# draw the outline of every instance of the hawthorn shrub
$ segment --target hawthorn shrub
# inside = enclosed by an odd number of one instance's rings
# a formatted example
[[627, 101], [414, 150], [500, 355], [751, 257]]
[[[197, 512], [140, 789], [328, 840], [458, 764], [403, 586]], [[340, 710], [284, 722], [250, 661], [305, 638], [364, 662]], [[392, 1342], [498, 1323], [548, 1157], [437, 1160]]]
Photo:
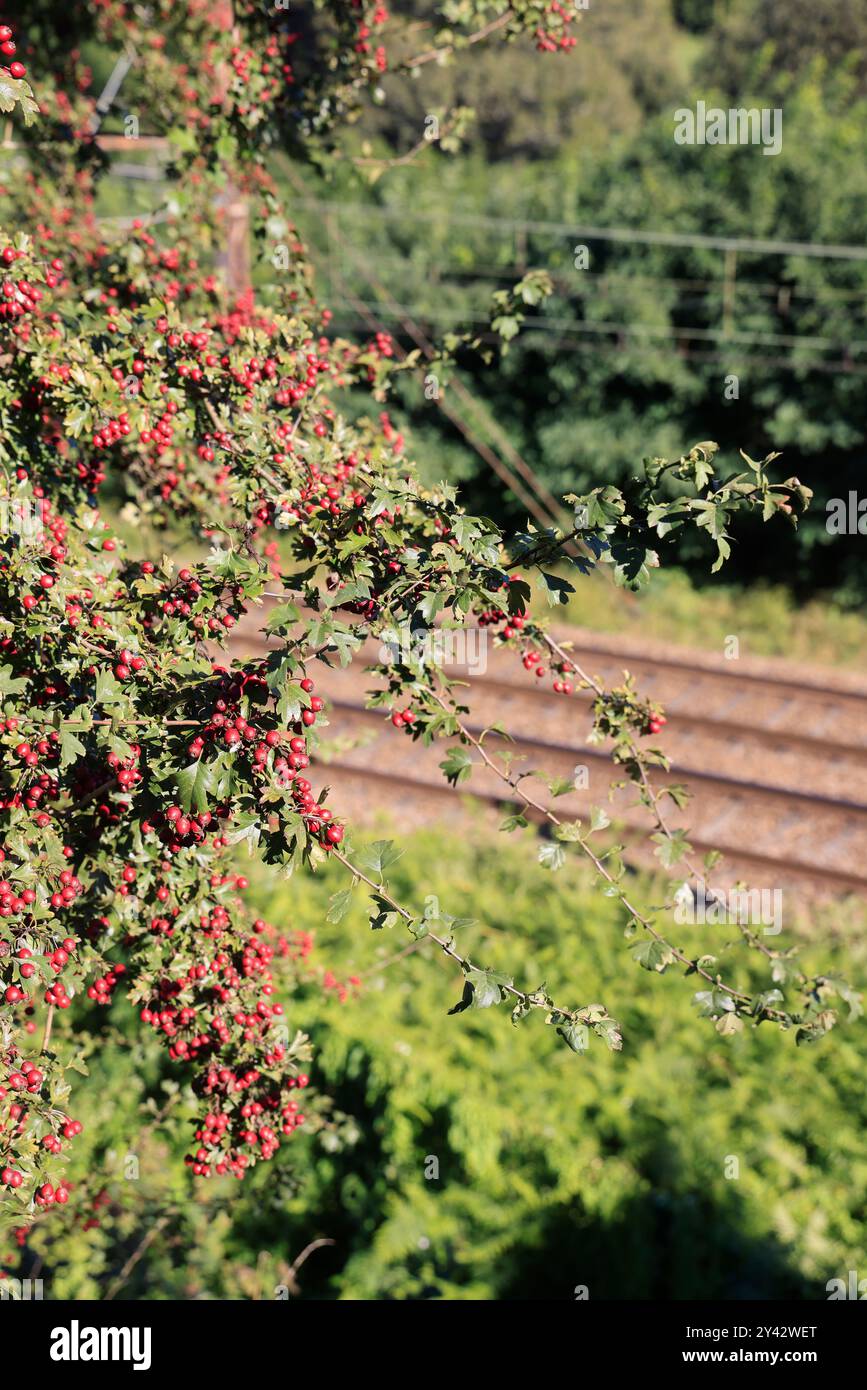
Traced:
[[[306, 46], [287, 17], [251, 4], [226, 7], [155, 5], [159, 20], [111, 0], [86, 19], [104, 42], [123, 36], [142, 58], [137, 89], [157, 120], [168, 109], [173, 172], [181, 181], [163, 221], [110, 236], [92, 215], [103, 157], [93, 134], [94, 103], [82, 74], [71, 91], [47, 81], [45, 128], [20, 59], [0, 81], [0, 100], [20, 117], [27, 168], [5, 200], [21, 208], [0, 232], [0, 445], [6, 521], [0, 582], [0, 694], [3, 756], [0, 915], [4, 1217], [22, 1234], [41, 1212], [70, 1202], [64, 1162], [81, 1135], [72, 1073], [81, 1060], [65, 1039], [90, 1038], [117, 990], [161, 1044], [184, 1089], [173, 1119], [190, 1133], [186, 1164], [197, 1179], [241, 1178], [277, 1153], [303, 1124], [310, 1041], [291, 1023], [279, 994], [292, 987], [292, 936], [244, 909], [248, 880], [232, 858], [239, 846], [285, 875], [339, 863], [347, 878], [328, 908], [335, 923], [363, 892], [372, 928], [402, 925], [443, 952], [463, 984], [460, 1010], [509, 1003], [513, 1023], [540, 1012], [572, 1052], [584, 1053], [592, 1037], [619, 1052], [622, 1029], [601, 1002], [565, 1000], [465, 953], [460, 912], [403, 904], [388, 885], [394, 845], [356, 846], [316, 767], [331, 665], [348, 663], [369, 636], [384, 644], [371, 703], [386, 710], [398, 738], [444, 742], [443, 775], [460, 787], [483, 762], [522, 807], [503, 827], [519, 834], [541, 815], [552, 832], [537, 851], [543, 869], [560, 870], [570, 849], [588, 861], [637, 941], [634, 960], [654, 974], [679, 965], [699, 983], [698, 1007], [723, 1036], [768, 1021], [811, 1041], [833, 1027], [835, 994], [857, 1009], [857, 998], [839, 978], [801, 971], [790, 949], [770, 949], [744, 928], [749, 964], [732, 983], [712, 956], [688, 954], [666, 938], [663, 913], [636, 904], [618, 850], [599, 839], [610, 822], [600, 806], [587, 824], [566, 822], [533, 796], [500, 731], [472, 732], [462, 690], [429, 651], [387, 641], [398, 632], [477, 622], [567, 699], [579, 687], [594, 692], [590, 737], [609, 746], [618, 777], [633, 782], [664, 865], [701, 877], [684, 832], [668, 827], [666, 803], [684, 804], [683, 790], [654, 782], [665, 756], [646, 741], [666, 720], [629, 682], [607, 691], [585, 672], [528, 607], [535, 588], [556, 606], [575, 589], [553, 566], [565, 563], [575, 578], [605, 566], [617, 582], [641, 588], [659, 562], [658, 544], [673, 529], [695, 526], [713, 538], [721, 566], [739, 514], [794, 521], [810, 499], [796, 478], [772, 484], [765, 460], [717, 477], [712, 443], [698, 444], [677, 460], [646, 459], [629, 485], [570, 498], [575, 526], [504, 537], [488, 519], [467, 515], [449, 486], [422, 487], [386, 412], [390, 380], [413, 367], [384, 335], [356, 344], [331, 336], [301, 244], [274, 194], [265, 155], [287, 123], [311, 159], [321, 157], [346, 117], [389, 68], [370, 36], [390, 23], [384, 6], [315, 4], [306, 60], [318, 80], [296, 100], [292, 64], [279, 58]], [[259, 294], [228, 292], [216, 261], [225, 223], [214, 199], [227, 183], [250, 198], [259, 247], [287, 250], [286, 274]], [[459, 7], [464, 42], [529, 31], [540, 49], [566, 52], [571, 10], [529, 2]], [[496, 295], [491, 317], [507, 338], [519, 329], [521, 309], [549, 292], [545, 272], [530, 272], [513, 291]], [[241, 617], [260, 612], [267, 596], [267, 647], [255, 659], [233, 660], [225, 645]], [[184, 566], [146, 543], [165, 527], [185, 528], [197, 557]], [[339, 409], [348, 388], [368, 390], [373, 414], [350, 422]], [[445, 58], [459, 41], [453, 28], [434, 29], [430, 54]], [[123, 544], [113, 520], [119, 511], [144, 545]], [[74, 6], [61, 30], [65, 52], [80, 9]], [[78, 1186], [79, 1216], [100, 1197]], [[74, 1026], [58, 1045], [59, 1021], [75, 1008]], [[680, 487], [675, 501], [660, 484], [672, 477]], [[45, 41], [49, 75], [58, 44]], [[570, 785], [548, 781], [554, 799]]]

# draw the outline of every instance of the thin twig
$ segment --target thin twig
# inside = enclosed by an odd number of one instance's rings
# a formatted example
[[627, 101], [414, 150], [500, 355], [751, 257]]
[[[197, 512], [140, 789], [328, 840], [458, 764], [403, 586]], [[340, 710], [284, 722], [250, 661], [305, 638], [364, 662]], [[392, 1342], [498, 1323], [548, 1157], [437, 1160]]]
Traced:
[[109, 1288], [105, 1295], [105, 1301], [111, 1301], [119, 1290], [124, 1286], [133, 1270], [151, 1245], [168, 1223], [169, 1217], [164, 1215], [145, 1234], [139, 1244], [127, 1260], [116, 1279]]

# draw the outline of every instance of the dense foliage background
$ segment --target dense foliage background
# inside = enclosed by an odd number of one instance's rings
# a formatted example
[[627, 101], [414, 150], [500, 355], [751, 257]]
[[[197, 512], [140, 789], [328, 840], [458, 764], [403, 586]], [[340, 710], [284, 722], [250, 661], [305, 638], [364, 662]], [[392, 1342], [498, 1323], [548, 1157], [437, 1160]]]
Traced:
[[[733, 460], [740, 446], [756, 455], [782, 449], [782, 477], [794, 472], [815, 491], [817, 504], [792, 547], [784, 535], [738, 547], [729, 574], [745, 584], [780, 581], [805, 598], [821, 590], [853, 608], [866, 596], [858, 537], [828, 537], [824, 502], [858, 487], [864, 471], [867, 259], [808, 257], [788, 248], [799, 242], [863, 247], [867, 230], [864, 145], [867, 42], [862, 5], [822, 0], [795, 5], [613, 0], [583, 14], [578, 48], [566, 64], [535, 65], [531, 53], [485, 54], [409, 82], [357, 134], [386, 160], [413, 145], [426, 117], [450, 98], [476, 110], [458, 159], [433, 148], [409, 166], [391, 167], [365, 191], [345, 166], [328, 169], [328, 183], [307, 182], [310, 196], [367, 205], [341, 217], [336, 245], [318, 210], [298, 213], [301, 224], [320, 250], [324, 281], [331, 268], [392, 327], [397, 319], [376, 280], [421, 323], [441, 328], [477, 306], [522, 254], [554, 273], [558, 291], [535, 330], [521, 335], [496, 377], [465, 360], [465, 377], [551, 491], [626, 477], [638, 456], [670, 453], [690, 438], [717, 438]], [[673, 112], [702, 99], [710, 106], [779, 107], [783, 112], [783, 151], [770, 158], [754, 146], [689, 147], [673, 143]], [[447, 468], [479, 507], [516, 518], [522, 509], [417, 390], [405, 396], [406, 413], [424, 440], [432, 477]], [[729, 318], [723, 319], [725, 260], [721, 249], [568, 235], [577, 226], [702, 237], [755, 239], [783, 249], [738, 252]], [[677, 554], [698, 582], [705, 568], [701, 548], [688, 541]], [[589, 269], [572, 266], [576, 241], [589, 247]], [[725, 391], [731, 373], [738, 377], [738, 398]], [[517, 99], [503, 99], [504, 80]]]

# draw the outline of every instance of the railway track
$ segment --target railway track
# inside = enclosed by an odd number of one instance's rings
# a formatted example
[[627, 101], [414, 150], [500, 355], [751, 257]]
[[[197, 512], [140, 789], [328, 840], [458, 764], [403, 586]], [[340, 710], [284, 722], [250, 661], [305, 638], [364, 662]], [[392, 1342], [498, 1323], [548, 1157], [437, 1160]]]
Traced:
[[[685, 784], [692, 796], [684, 814], [667, 804], [668, 823], [687, 827], [695, 852], [720, 849], [727, 863], [718, 880], [743, 877], [760, 886], [789, 886], [800, 893], [861, 893], [867, 889], [867, 677], [810, 671], [800, 680], [780, 662], [719, 662], [706, 654], [656, 649], [606, 635], [572, 632], [572, 654], [584, 670], [608, 685], [619, 683], [626, 668], [636, 676], [640, 691], [664, 704], [670, 723], [652, 742], [666, 751], [672, 767], [660, 780]], [[616, 792], [609, 804], [609, 786], [617, 773], [605, 750], [587, 745], [592, 694], [585, 691], [566, 699], [524, 673], [513, 653], [491, 649], [485, 670], [475, 675], [453, 671], [468, 683], [469, 727], [477, 733], [497, 722], [509, 729], [522, 769], [541, 768], [551, 777], [571, 777], [579, 765], [587, 768], [587, 786], [556, 799], [557, 812], [569, 819], [587, 814], [591, 805], [605, 805], [631, 858], [647, 863], [647, 811], [634, 805], [634, 793]], [[350, 667], [330, 670], [327, 683], [333, 745], [327, 766], [336, 773], [334, 803], [341, 811], [370, 818], [370, 781], [392, 789], [381, 798], [403, 823], [417, 825], [459, 811], [462, 792], [493, 808], [509, 803], [509, 789], [483, 766], [456, 792], [448, 787], [439, 768], [443, 747], [427, 749], [394, 729], [381, 710], [367, 710], [363, 698], [376, 682], [362, 668], [375, 658], [376, 646], [370, 643]], [[250, 655], [263, 650], [262, 639], [252, 627], [233, 634], [232, 653]], [[533, 792], [539, 799], [543, 783], [534, 779]]]
[[[456, 796], [500, 812], [520, 804], [498, 792], [468, 785], [456, 792], [441, 779], [438, 785], [407, 773], [359, 767], [336, 758], [326, 765], [339, 769], [340, 812], [353, 814], [361, 821], [369, 817], [372, 784], [381, 784], [384, 800], [377, 803], [388, 805], [389, 819], [407, 829], [446, 819], [453, 826], [465, 807], [456, 804]], [[791, 888], [804, 891], [805, 896], [864, 893], [867, 888], [867, 876], [789, 861], [782, 864], [779, 858], [740, 848], [733, 850], [690, 834], [690, 844], [699, 855], [717, 849], [725, 853], [728, 869], [714, 870], [713, 879], [718, 887], [745, 877], [754, 886]], [[649, 851], [645, 838], [646, 822], [640, 829], [637, 818], [634, 827], [621, 821], [615, 822], [617, 842], [624, 845], [627, 862], [660, 872], [660, 866]], [[526, 813], [544, 830], [545, 823], [534, 813]], [[324, 771], [319, 784], [327, 784], [328, 778]]]

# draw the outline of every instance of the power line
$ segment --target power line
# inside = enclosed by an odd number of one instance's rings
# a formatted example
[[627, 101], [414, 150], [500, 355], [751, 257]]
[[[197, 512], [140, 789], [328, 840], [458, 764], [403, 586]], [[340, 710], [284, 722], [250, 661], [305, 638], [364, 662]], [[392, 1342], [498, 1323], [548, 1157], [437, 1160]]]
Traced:
[[[475, 431], [450, 403], [437, 394], [433, 398], [434, 403], [507, 487], [511, 490], [533, 518], [544, 528], [559, 527], [561, 519], [561, 509], [546, 487], [521, 457], [508, 440], [508, 451], [518, 467], [519, 477]], [[374, 332], [385, 332], [385, 326], [366, 304], [358, 298], [338, 272], [337, 277], [345, 295], [354, 305]], [[429, 358], [435, 350], [417, 325], [405, 316], [400, 320], [405, 330]], [[457, 393], [472, 406], [479, 410], [479, 403], [463, 385], [452, 380]], [[408, 355], [398, 342], [395, 347], [402, 360]], [[374, 284], [374, 288], [389, 298], [388, 292], [381, 286]], [[295, 187], [299, 186], [297, 177], [290, 173], [290, 181]], [[332, 263], [329, 268], [332, 277], [336, 274]], [[395, 311], [399, 312], [400, 308], [392, 299]]]
[[[820, 258], [867, 260], [867, 247], [725, 236], [715, 237], [696, 233], [644, 232], [627, 228], [605, 228], [587, 224], [538, 221], [508, 218], [493, 218], [479, 215], [448, 212], [449, 224], [501, 231], [506, 227], [512, 230], [562, 236], [583, 236], [593, 240], [672, 246], [761, 254], [793, 255]], [[364, 215], [405, 222], [411, 218], [430, 222], [442, 220], [442, 213], [396, 206], [357, 204], [304, 199], [301, 204], [317, 211], [358, 212]]]
[[[687, 348], [684, 343], [673, 343], [679, 356], [689, 361], [716, 362], [731, 370], [736, 366], [772, 367], [792, 371], [807, 371], [841, 375], [867, 376], [867, 363], [863, 366], [842, 360], [827, 362], [816, 360], [803, 362], [791, 357], [747, 356], [740, 355], [725, 357], [719, 352], [704, 352]], [[577, 353], [592, 351], [596, 355], [614, 357], [628, 352], [633, 357], [654, 357], [658, 360], [658, 348], [645, 348], [629, 341], [625, 333], [617, 343], [605, 343], [597, 339], [578, 339], [554, 334], [542, 328], [536, 330], [549, 347], [560, 348]], [[358, 317], [346, 312], [342, 317], [335, 313], [333, 322], [358, 323]], [[480, 340], [494, 344], [500, 341], [498, 335], [491, 333], [481, 333]]]
[[[867, 339], [843, 343], [839, 340], [799, 335], [757, 334], [674, 325], [661, 327], [638, 323], [623, 323], [606, 321], [592, 322], [577, 320], [526, 315], [523, 322], [525, 328], [549, 329], [567, 329], [577, 333], [592, 335], [606, 333], [653, 338], [674, 343], [681, 340], [714, 341], [722, 340], [733, 345], [756, 346], [781, 346], [823, 348], [828, 350], [845, 348], [853, 352], [867, 349]], [[411, 306], [396, 304], [394, 314], [416, 317], [451, 326], [457, 321], [457, 317], [432, 311], [423, 306]], [[460, 315], [461, 320], [476, 324], [489, 322], [489, 316], [470, 312]], [[362, 301], [366, 309], [376, 312], [382, 309], [382, 304]]]
[[[590, 338], [644, 339], [674, 346], [686, 356], [688, 344], [718, 343], [721, 351], [782, 349], [813, 354], [810, 360], [791, 364], [802, 369], [829, 370], [821, 354], [836, 354], [833, 370], [854, 375], [852, 358], [867, 349], [867, 339], [838, 338], [812, 333], [742, 330], [735, 327], [735, 315], [768, 314], [772, 306], [754, 303], [754, 295], [777, 296], [776, 315], [785, 319], [793, 297], [817, 310], [831, 299], [854, 301], [864, 297], [864, 291], [737, 280], [737, 254], [757, 253], [787, 256], [798, 254], [866, 262], [867, 248], [861, 247], [668, 233], [648, 233], [574, 224], [483, 217], [447, 212], [445, 226], [492, 229], [515, 244], [512, 264], [472, 261], [468, 266], [430, 266], [428, 277], [443, 293], [437, 306], [388, 303], [385, 315], [445, 327], [459, 322], [481, 326], [489, 322], [490, 312], [459, 302], [442, 307], [444, 297], [459, 297], [467, 287], [453, 283], [456, 278], [514, 280], [526, 272], [526, 235], [544, 233], [650, 245], [660, 243], [725, 252], [721, 278], [692, 280], [670, 277], [582, 269], [577, 279], [567, 279], [560, 268], [550, 272], [559, 296], [584, 302], [583, 317], [557, 315], [555, 305], [547, 315], [525, 315], [524, 328]], [[705, 326], [700, 323], [653, 323], [589, 318], [595, 298], [610, 290], [634, 289], [679, 290], [678, 303], [667, 312], [694, 315], [697, 306], [706, 306], [696, 316], [702, 319], [722, 314], [719, 326]], [[342, 239], [339, 233], [360, 214], [367, 220], [368, 236], [371, 216], [383, 222], [399, 219], [403, 228], [415, 222], [443, 224], [443, 214], [412, 209], [303, 199], [294, 206], [314, 211], [327, 228], [327, 255], [332, 277], [350, 244], [354, 228]], [[412, 261], [386, 252], [386, 265], [402, 265], [417, 283], [424, 271]], [[381, 302], [363, 298], [367, 311], [381, 312]], [[684, 295], [683, 289], [710, 290], [710, 295]]]

